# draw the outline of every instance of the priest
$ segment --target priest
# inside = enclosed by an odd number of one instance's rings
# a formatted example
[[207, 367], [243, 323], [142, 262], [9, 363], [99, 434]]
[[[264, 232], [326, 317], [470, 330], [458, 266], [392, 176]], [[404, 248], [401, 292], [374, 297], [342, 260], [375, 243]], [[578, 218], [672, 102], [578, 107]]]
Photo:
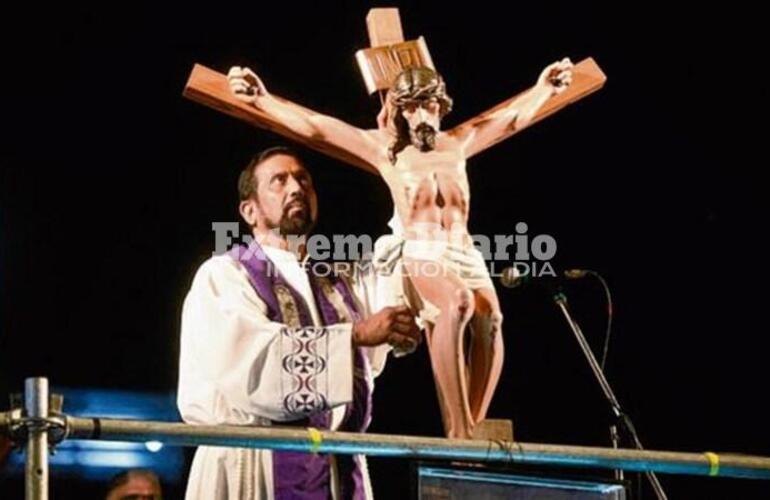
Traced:
[[[195, 424], [274, 425], [363, 432], [371, 420], [373, 379], [382, 369], [389, 349], [407, 350], [420, 340], [420, 332], [408, 307], [397, 305], [378, 307], [393, 300], [379, 296], [374, 275], [360, 272], [364, 267], [352, 266], [357, 271], [347, 276], [315, 275], [303, 245], [292, 245], [293, 236], [308, 235], [317, 219], [318, 205], [312, 179], [299, 157], [287, 148], [271, 148], [254, 157], [239, 176], [240, 213], [255, 236], [249, 245], [237, 246], [226, 254], [211, 257], [198, 269], [183, 305], [178, 406], [184, 421]], [[186, 499], [366, 499], [372, 494], [364, 456], [341, 456], [202, 446], [197, 450], [188, 481]]]

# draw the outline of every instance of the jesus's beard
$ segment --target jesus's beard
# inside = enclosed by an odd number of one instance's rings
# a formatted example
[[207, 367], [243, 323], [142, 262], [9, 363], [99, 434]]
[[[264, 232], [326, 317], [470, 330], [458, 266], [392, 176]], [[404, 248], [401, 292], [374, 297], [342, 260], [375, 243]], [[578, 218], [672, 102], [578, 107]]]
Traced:
[[436, 128], [427, 123], [424, 122], [419, 124], [413, 129], [409, 130], [412, 145], [422, 152], [427, 152], [435, 149]]

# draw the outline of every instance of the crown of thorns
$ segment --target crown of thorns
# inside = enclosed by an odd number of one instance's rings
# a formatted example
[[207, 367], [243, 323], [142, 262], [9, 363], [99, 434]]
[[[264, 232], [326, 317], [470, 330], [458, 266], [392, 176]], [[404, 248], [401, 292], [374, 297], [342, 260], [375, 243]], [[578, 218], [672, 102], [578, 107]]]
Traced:
[[428, 67], [414, 67], [405, 69], [398, 75], [389, 91], [391, 103], [395, 106], [400, 108], [412, 103], [420, 104], [432, 98], [436, 98], [440, 105], [441, 117], [452, 111], [453, 100], [446, 94], [446, 86], [440, 74]]

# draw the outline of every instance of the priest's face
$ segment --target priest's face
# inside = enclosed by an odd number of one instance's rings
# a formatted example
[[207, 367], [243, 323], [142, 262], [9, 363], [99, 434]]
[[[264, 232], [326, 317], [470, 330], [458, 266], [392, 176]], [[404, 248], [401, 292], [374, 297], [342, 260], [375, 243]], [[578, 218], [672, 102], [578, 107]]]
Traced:
[[257, 185], [257, 197], [256, 202], [260, 224], [268, 230], [278, 229], [282, 235], [304, 235], [310, 232], [316, 221], [318, 208], [316, 195], [310, 175], [299, 160], [291, 155], [283, 154], [277, 154], [265, 160], [256, 167], [255, 178]]

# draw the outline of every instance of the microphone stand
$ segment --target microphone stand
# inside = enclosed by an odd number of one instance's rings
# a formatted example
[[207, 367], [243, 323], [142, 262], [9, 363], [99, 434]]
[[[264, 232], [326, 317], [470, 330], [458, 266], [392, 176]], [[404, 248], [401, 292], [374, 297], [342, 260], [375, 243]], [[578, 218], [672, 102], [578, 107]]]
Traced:
[[[592, 351], [581, 329], [570, 313], [566, 296], [558, 285], [552, 290], [554, 302], [560, 309], [574, 334], [581, 349], [617, 420], [631, 437], [635, 446], [639, 451], [644, 449], [630, 418], [623, 410]], [[648, 470], [645, 474], [650, 482], [658, 500], [667, 500], [667, 497], [655, 473]]]

